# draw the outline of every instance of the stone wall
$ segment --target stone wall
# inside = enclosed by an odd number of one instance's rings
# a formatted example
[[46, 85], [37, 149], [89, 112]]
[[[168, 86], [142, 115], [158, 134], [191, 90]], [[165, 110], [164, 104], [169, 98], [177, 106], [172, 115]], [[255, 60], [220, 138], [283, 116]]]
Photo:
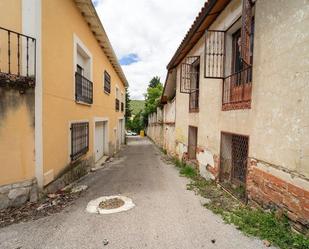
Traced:
[[36, 202], [38, 198], [38, 188], [36, 179], [31, 179], [33, 180], [29, 180], [17, 183], [10, 184], [4, 185], [0, 187], [0, 209], [4, 209], [10, 207], [16, 207], [20, 206], [26, 202], [28, 201], [32, 202]]

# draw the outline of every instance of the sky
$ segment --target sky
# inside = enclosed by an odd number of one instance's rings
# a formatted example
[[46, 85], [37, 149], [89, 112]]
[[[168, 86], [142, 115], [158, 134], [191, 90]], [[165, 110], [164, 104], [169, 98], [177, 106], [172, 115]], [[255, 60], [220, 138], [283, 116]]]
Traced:
[[159, 76], [164, 84], [167, 72], [166, 67], [187, 32], [204, 4], [205, 0], [93, 0], [94, 4], [112, 45], [129, 83], [129, 90], [131, 99], [144, 99], [144, 94], [151, 79], [155, 76]]

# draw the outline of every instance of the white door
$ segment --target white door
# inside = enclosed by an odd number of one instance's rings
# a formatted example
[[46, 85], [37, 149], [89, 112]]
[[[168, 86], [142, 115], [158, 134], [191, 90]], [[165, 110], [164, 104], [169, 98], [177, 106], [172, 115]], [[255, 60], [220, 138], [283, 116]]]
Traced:
[[95, 161], [97, 161], [103, 157], [104, 153], [104, 123], [102, 122], [96, 122], [95, 127]]

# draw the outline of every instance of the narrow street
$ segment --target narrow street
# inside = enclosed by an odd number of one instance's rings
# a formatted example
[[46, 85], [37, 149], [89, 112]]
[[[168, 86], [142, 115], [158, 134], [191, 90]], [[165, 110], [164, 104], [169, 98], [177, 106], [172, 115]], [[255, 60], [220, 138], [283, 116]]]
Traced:
[[[252, 249], [265, 248], [261, 241], [244, 235], [231, 225], [224, 224], [220, 217], [215, 215], [205, 208], [201, 206], [199, 198], [192, 191], [186, 190], [187, 179], [180, 176], [175, 167], [164, 163], [161, 159], [161, 152], [146, 138], [132, 138], [120, 153], [105, 168], [90, 174], [80, 182], [89, 186], [85, 194], [72, 205], [61, 212], [38, 220], [25, 223], [15, 224], [0, 230], [0, 249], [8, 248], [13, 249], [20, 248], [24, 249], [45, 248], [113, 248], [117, 249], [136, 248], [160, 248], [169, 249], [173, 248], [186, 249], [203, 248], [234, 249]], [[120, 194], [131, 198], [136, 206], [132, 209], [126, 212], [107, 215], [90, 214], [85, 211], [88, 201], [102, 196]], [[109, 241], [108, 245], [103, 245], [104, 238]]]

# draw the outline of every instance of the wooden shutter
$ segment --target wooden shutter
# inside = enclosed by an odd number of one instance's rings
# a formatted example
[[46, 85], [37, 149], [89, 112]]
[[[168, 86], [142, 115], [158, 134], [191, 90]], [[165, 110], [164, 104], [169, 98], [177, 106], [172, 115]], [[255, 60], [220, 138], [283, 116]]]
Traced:
[[206, 30], [205, 35], [205, 41], [204, 72], [204, 77], [207, 78], [223, 78], [224, 76], [224, 68], [225, 46], [225, 32], [220, 30]]
[[241, 55], [242, 59], [247, 65], [251, 65], [250, 56], [250, 40], [251, 30], [252, 10], [252, 4], [251, 0], [243, 0], [242, 14], [242, 18], [241, 37]]
[[191, 81], [197, 76], [192, 74], [194, 74], [194, 72], [193, 67], [194, 63], [199, 61], [201, 57], [197, 56], [189, 56], [191, 57], [187, 57], [181, 65], [180, 78], [180, 92], [183, 93], [189, 94], [190, 93], [193, 91]]

